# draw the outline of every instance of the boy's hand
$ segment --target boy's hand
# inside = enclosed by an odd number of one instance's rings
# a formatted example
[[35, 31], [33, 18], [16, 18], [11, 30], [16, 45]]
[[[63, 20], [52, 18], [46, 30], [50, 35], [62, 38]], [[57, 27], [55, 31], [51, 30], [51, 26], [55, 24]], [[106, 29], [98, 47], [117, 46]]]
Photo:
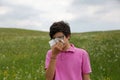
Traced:
[[65, 46], [63, 42], [60, 41], [56, 43], [52, 48], [52, 54], [53, 56], [57, 56], [57, 53], [58, 55], [60, 51], [62, 51]]

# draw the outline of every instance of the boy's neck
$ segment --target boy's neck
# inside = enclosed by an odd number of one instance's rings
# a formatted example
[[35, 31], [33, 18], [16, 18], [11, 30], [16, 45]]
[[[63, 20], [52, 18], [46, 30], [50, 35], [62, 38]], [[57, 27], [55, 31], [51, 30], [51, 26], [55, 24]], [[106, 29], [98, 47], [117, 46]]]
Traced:
[[69, 42], [64, 49], [64, 51], [65, 51], [70, 48], [70, 47], [71, 46]]

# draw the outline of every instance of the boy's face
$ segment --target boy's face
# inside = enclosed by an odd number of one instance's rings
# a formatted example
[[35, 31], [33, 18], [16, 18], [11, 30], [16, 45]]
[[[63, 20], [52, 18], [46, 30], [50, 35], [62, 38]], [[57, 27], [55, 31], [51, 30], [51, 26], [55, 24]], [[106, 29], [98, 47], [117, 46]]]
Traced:
[[58, 38], [64, 39], [63, 40], [65, 45], [69, 43], [69, 37], [70, 39], [69, 35], [67, 38], [62, 32], [57, 32], [53, 37], [53, 39]]

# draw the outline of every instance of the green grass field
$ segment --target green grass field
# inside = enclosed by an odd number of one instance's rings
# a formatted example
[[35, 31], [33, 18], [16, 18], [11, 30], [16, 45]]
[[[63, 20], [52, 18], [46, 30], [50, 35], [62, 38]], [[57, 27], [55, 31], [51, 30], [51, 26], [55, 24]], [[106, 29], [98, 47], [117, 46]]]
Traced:
[[[50, 48], [48, 44], [49, 38], [50, 40], [48, 33], [46, 32], [34, 31], [30, 30], [14, 29], [0, 28], [0, 80], [45, 80], [45, 75], [44, 66], [45, 56], [48, 49]], [[92, 69], [91, 80], [119, 80], [120, 78], [120, 30], [116, 30], [116, 31], [94, 32], [78, 33], [72, 33], [71, 37], [70, 42], [75, 44], [75, 46], [86, 49], [89, 53], [90, 56]]]

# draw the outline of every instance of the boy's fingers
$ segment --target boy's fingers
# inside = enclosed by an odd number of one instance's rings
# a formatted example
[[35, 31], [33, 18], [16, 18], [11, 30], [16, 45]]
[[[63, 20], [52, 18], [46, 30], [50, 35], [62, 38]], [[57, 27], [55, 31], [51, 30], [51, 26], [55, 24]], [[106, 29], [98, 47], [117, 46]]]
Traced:
[[64, 41], [62, 40], [60, 40], [58, 41], [64, 44]]

